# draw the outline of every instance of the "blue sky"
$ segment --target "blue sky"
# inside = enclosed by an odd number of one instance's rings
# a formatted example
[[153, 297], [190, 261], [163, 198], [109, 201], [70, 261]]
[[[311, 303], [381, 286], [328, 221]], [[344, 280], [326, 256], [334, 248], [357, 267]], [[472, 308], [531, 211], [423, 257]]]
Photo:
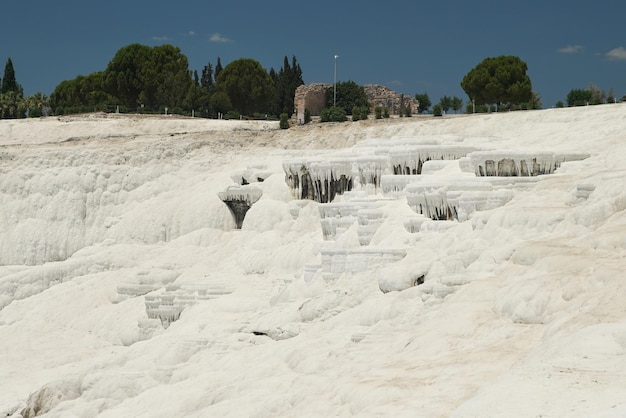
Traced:
[[463, 76], [487, 56], [516, 55], [527, 63], [534, 90], [541, 96], [544, 107], [551, 107], [573, 88], [586, 88], [591, 82], [608, 93], [611, 87], [619, 98], [626, 94], [626, 3], [622, 0], [590, 0], [462, 1], [369, 1], [347, 2], [320, 0], [306, 2], [241, 0], [236, 2], [191, 0], [180, 2], [158, 0], [58, 1], [31, 0], [27, 2], [9, 2], [3, 5], [3, 21], [0, 27], [0, 78], [7, 58], [12, 58], [18, 81], [29, 95], [38, 91], [49, 95], [61, 81], [104, 69], [118, 49], [134, 42], [152, 46], [168, 43], [178, 46], [189, 59], [190, 69], [200, 71], [209, 62], [215, 64], [219, 56], [223, 65], [242, 57], [257, 59], [266, 69], [282, 67], [283, 57], [295, 55], [302, 68], [304, 82], [333, 82], [334, 54], [340, 55], [337, 61], [337, 80], [382, 84], [399, 92], [411, 95], [427, 92], [434, 103], [444, 95], [468, 98], [459, 85]]

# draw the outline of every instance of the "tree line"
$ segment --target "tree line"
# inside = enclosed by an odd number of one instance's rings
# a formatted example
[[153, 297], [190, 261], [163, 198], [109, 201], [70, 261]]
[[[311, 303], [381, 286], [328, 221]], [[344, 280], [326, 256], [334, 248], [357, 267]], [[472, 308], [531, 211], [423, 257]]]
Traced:
[[[200, 71], [190, 71], [187, 58], [178, 47], [167, 45], [151, 47], [139, 44], [132, 44], [119, 49], [104, 70], [63, 81], [58, 84], [49, 98], [40, 92], [24, 98], [22, 86], [17, 82], [12, 61], [8, 58], [0, 85], [0, 118], [17, 118], [50, 114], [58, 115], [84, 112], [103, 111], [191, 114], [207, 117], [258, 117], [289, 118], [295, 110], [294, 97], [296, 88], [303, 84], [302, 70], [294, 54], [290, 61], [286, 55], [278, 71], [272, 68], [268, 71], [255, 59], [242, 58], [223, 66], [219, 57], [215, 65], [208, 63]], [[526, 63], [516, 56], [487, 57], [464, 76], [460, 84], [469, 98], [465, 104], [465, 113], [542, 108], [541, 97], [533, 90]], [[346, 120], [346, 115], [352, 115], [352, 120], [364, 119], [371, 111], [363, 86], [350, 81], [335, 84], [327, 95], [327, 107], [321, 116], [323, 121]], [[592, 84], [586, 89], [571, 89], [566, 98], [568, 106], [619, 101], [612, 89], [608, 95]], [[463, 110], [463, 99], [444, 96], [431, 108], [434, 115]], [[420, 103], [419, 112], [428, 113], [432, 104], [427, 92], [414, 95]], [[376, 109], [376, 117], [388, 117], [388, 111]], [[402, 108], [399, 115], [410, 116], [410, 109]], [[563, 102], [558, 102], [557, 107], [564, 106]]]
[[48, 108], [49, 102], [48, 97], [41, 93], [37, 93], [25, 97], [23, 93], [23, 87], [17, 82], [12, 59], [8, 57], [4, 70], [3, 76], [0, 80], [0, 119], [9, 118], [13, 119], [27, 116], [36, 117], [44, 115]]
[[188, 60], [178, 47], [167, 45], [152, 47], [133, 43], [120, 49], [104, 70], [61, 82], [55, 89], [50, 98], [51, 107], [56, 114], [63, 114], [99, 110], [119, 110], [125, 112], [149, 112], [187, 114], [194, 112], [206, 117], [214, 117], [227, 114], [248, 116], [292, 114], [294, 110], [293, 98], [297, 87], [303, 83], [302, 70], [294, 55], [291, 61], [285, 56], [283, 66], [277, 71], [272, 68], [267, 72], [257, 60], [245, 58], [234, 61], [223, 67], [219, 56], [215, 65], [209, 62], [200, 72], [189, 70]]

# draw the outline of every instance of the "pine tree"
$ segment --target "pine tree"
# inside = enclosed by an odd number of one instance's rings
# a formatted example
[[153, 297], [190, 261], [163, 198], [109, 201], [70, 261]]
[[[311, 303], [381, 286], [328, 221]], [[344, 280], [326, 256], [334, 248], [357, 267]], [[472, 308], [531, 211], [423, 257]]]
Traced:
[[216, 80], [223, 69], [220, 57], [217, 58], [217, 63], [214, 72], [214, 79]]
[[21, 86], [17, 83], [14, 69], [13, 64], [11, 58], [8, 58], [4, 71], [4, 76], [2, 79], [2, 84], [0, 90], [1, 93], [13, 92], [19, 95], [23, 94]]
[[209, 62], [208, 64], [204, 66], [201, 76], [200, 81], [200, 85], [208, 92], [210, 92], [212, 87], [214, 83], [213, 78], [213, 67], [211, 63]]

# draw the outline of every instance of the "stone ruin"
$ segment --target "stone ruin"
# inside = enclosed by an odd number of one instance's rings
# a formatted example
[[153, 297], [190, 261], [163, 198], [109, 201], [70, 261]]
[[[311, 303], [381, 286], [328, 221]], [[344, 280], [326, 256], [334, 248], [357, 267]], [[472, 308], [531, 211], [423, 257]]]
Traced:
[[[388, 108], [391, 115], [399, 114], [405, 108], [410, 107], [412, 115], [419, 112], [419, 102], [415, 98], [398, 93], [383, 85], [371, 84], [366, 84], [364, 87], [365, 92], [369, 99], [370, 114], [377, 107]], [[332, 88], [332, 84], [322, 83], [311, 83], [313, 84], [299, 86], [296, 90], [294, 98], [294, 102], [296, 109], [296, 116], [299, 124], [304, 124], [304, 116], [305, 108], [309, 110], [312, 116], [319, 116], [322, 109], [326, 108], [327, 100], [327, 92]]]
[[382, 85], [370, 84], [366, 84], [364, 88], [370, 103], [370, 111], [378, 107], [388, 108], [391, 115], [399, 114], [405, 108], [409, 107], [412, 114], [417, 114], [419, 111], [419, 102], [413, 97], [400, 94]]

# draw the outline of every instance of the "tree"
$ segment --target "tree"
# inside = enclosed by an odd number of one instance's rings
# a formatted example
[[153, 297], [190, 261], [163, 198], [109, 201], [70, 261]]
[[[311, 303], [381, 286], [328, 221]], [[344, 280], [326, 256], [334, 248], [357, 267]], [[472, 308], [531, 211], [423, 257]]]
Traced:
[[590, 104], [594, 104], [593, 105], [605, 103], [606, 97], [606, 96], [605, 92], [598, 87], [592, 83], [590, 83], [587, 90], [591, 91], [591, 97]]
[[23, 95], [23, 90], [21, 86], [17, 83], [16, 79], [15, 72], [11, 58], [8, 58], [4, 69], [4, 77], [3, 75], [0, 91], [2, 93], [14, 92], [19, 96]]
[[461, 98], [454, 96], [451, 101], [451, 107], [457, 114], [458, 110], [462, 109], [463, 104], [463, 100]]
[[280, 120], [279, 125], [280, 129], [288, 129], [289, 127], [289, 117], [287, 113], [282, 113], [280, 116]]
[[134, 109], [141, 105], [156, 109], [163, 106], [172, 108], [182, 107], [188, 96], [193, 83], [192, 76], [188, 69], [188, 61], [186, 56], [182, 54], [180, 48], [170, 45], [164, 45], [153, 47], [137, 44], [132, 44], [120, 49], [109, 63], [104, 72], [104, 88], [107, 93], [119, 100], [119, 104], [127, 108]]
[[532, 86], [530, 78], [526, 73], [528, 65], [517, 56], [499, 56], [491, 58], [486, 58], [462, 78], [461, 86], [468, 96], [478, 104], [495, 104], [498, 108], [502, 105], [513, 105], [531, 101]]
[[[186, 56], [181, 52], [180, 48], [169, 45], [163, 45], [152, 48], [148, 56], [148, 60], [142, 68], [141, 75], [141, 80], [143, 83], [143, 89], [139, 96], [140, 102], [154, 108], [158, 108], [163, 106], [171, 108], [182, 107], [189, 90], [192, 86], [193, 82], [188, 67], [188, 61]], [[129, 105], [129, 107], [135, 107], [138, 103], [134, 103], [135, 106]]]
[[270, 78], [274, 81], [276, 95], [273, 105], [272, 113], [276, 114], [283, 113], [287, 113], [290, 118], [294, 111], [294, 98], [297, 87], [305, 83], [302, 78], [302, 70], [300, 66], [297, 62], [296, 57], [292, 55], [292, 62], [290, 66], [287, 56], [285, 55], [283, 65], [277, 74], [273, 67], [270, 71]]
[[426, 94], [426, 92], [422, 94], [417, 94], [416, 93], [415, 98], [419, 103], [419, 111], [420, 113], [424, 113], [428, 111], [428, 110], [432, 104], [427, 92]]
[[439, 104], [443, 112], [447, 114], [449, 110], [452, 106], [452, 98], [447, 96], [443, 96], [440, 100]]
[[274, 94], [274, 85], [267, 72], [258, 61], [247, 58], [241, 58], [230, 63], [221, 71], [217, 77], [216, 83], [217, 89], [227, 94], [234, 109], [243, 115], [251, 115], [256, 112], [261, 113], [265, 113], [269, 110], [267, 105]]
[[442, 116], [442, 111], [441, 104], [435, 104], [433, 108], [433, 115], [436, 116]]
[[[348, 81], [346, 82], [340, 82], [336, 83], [336, 107], [342, 108], [347, 115], [351, 114], [353, 108], [367, 107], [369, 110], [369, 101], [366, 93], [363, 87], [358, 85], [353, 81]], [[328, 90], [327, 97], [327, 103], [328, 107], [333, 106], [334, 96], [334, 89], [332, 88]]]
[[113, 58], [106, 67], [104, 78], [104, 86], [105, 91], [119, 100], [119, 104], [128, 107], [133, 108], [142, 103], [150, 106], [154, 103], [148, 103], [145, 96], [140, 102], [140, 95], [145, 89], [145, 72], [144, 68], [150, 65], [151, 48], [147, 46], [138, 44], [132, 44], [118, 50]]
[[323, 109], [320, 113], [320, 122], [343, 122], [347, 120], [346, 112], [343, 108], [339, 107], [330, 107]]
[[210, 98], [210, 105], [214, 112], [224, 114], [232, 110], [232, 105], [228, 96], [224, 91], [216, 91]]
[[215, 67], [214, 74], [214, 78], [216, 81], [218, 77], [221, 72], [222, 72], [223, 68], [220, 57], [217, 58], [217, 63]]
[[589, 104], [592, 98], [592, 92], [588, 90], [580, 89], [572, 89], [567, 95], [567, 104], [569, 107], [574, 106], [581, 106]]
[[102, 72], [95, 72], [87, 76], [78, 76], [72, 80], [66, 80], [60, 83], [55, 89], [50, 98], [50, 105], [57, 114], [66, 113], [72, 113], [88, 111], [103, 110], [118, 104], [118, 100], [105, 91], [105, 74]]

